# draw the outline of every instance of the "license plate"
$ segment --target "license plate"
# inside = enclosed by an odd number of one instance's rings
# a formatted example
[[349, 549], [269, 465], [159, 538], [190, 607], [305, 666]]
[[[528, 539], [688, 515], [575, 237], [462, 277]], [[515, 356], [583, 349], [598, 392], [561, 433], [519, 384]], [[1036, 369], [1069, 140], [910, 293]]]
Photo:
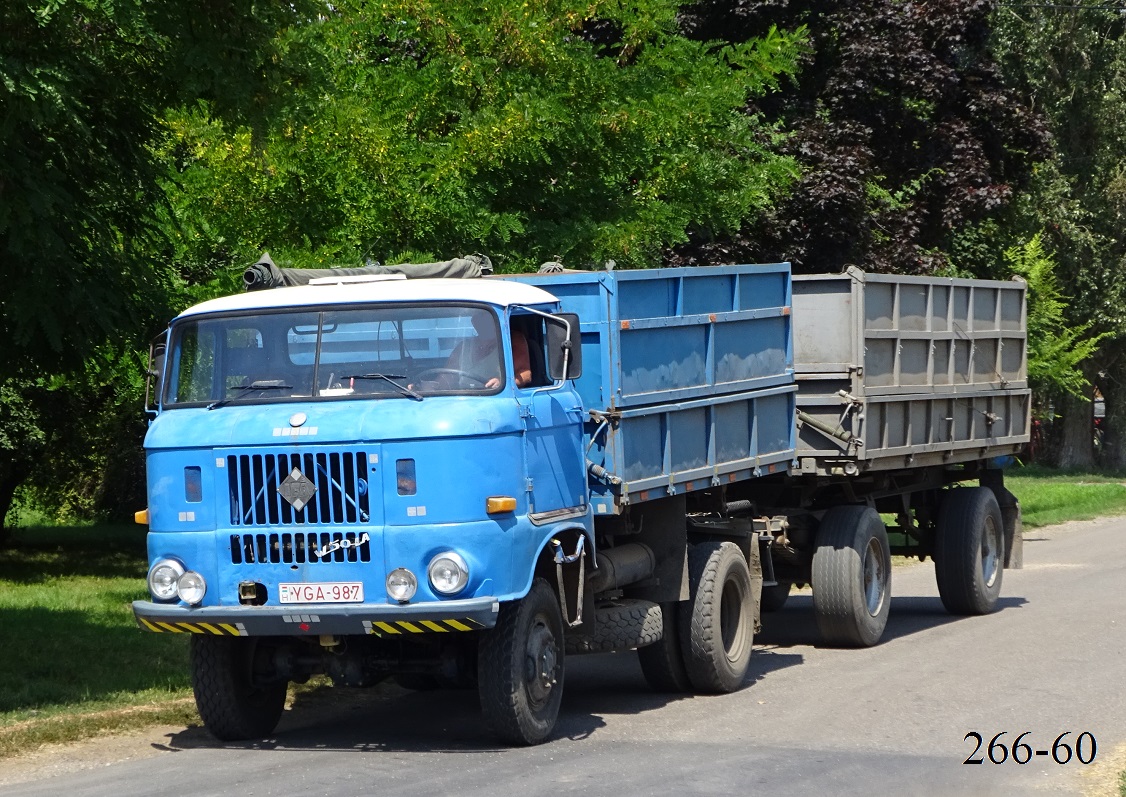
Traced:
[[279, 602], [283, 604], [331, 603], [363, 602], [363, 582], [321, 582], [319, 583], [279, 583]]

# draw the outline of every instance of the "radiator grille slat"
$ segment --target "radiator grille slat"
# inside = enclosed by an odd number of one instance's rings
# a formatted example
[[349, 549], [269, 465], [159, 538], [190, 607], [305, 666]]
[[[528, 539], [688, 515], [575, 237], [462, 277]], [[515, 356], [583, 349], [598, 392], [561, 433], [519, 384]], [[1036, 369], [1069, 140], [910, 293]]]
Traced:
[[[230, 519], [233, 526], [261, 527], [314, 525], [357, 525], [369, 521], [369, 492], [366, 477], [367, 454], [362, 451], [346, 451], [293, 454], [280, 453], [260, 454], [231, 454], [226, 457], [230, 503]], [[312, 495], [300, 509], [296, 509], [283, 497], [278, 488], [294, 470], [300, 471], [316, 488]], [[245, 559], [247, 548], [256, 548], [257, 542], [239, 543]]]
[[326, 562], [370, 562], [370, 543], [365, 532], [343, 532], [311, 534], [283, 532], [230, 534], [231, 560], [233, 564], [296, 564]]

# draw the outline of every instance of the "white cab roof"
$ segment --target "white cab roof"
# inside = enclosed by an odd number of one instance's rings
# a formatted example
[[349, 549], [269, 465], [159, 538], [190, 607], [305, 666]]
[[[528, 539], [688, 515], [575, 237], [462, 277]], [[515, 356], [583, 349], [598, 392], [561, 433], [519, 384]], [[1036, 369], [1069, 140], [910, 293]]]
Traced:
[[260, 290], [213, 299], [184, 310], [180, 318], [199, 314], [281, 309], [340, 304], [355, 304], [385, 302], [464, 302], [485, 303], [502, 307], [513, 305], [534, 305], [557, 302], [557, 298], [543, 289], [524, 283], [488, 277], [459, 279], [395, 279], [353, 283], [308, 285]]

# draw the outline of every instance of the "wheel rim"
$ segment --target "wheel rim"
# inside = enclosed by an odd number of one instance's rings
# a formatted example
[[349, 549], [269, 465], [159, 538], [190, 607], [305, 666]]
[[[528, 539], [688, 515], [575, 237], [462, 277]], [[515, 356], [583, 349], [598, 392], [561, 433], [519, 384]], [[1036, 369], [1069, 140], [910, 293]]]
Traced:
[[992, 517], [987, 517], [983, 529], [981, 544], [981, 563], [983, 580], [986, 587], [992, 587], [997, 578], [1001, 545], [1000, 540], [1000, 531]]
[[537, 709], [545, 705], [549, 700], [557, 681], [558, 649], [555, 636], [542, 618], [537, 618], [528, 635], [525, 653], [525, 667], [524, 680], [530, 703]]
[[720, 606], [720, 631], [726, 656], [729, 662], [736, 662], [742, 658], [747, 641], [748, 622], [744, 608], [745, 592], [735, 580], [729, 580], [724, 584]]
[[867, 610], [874, 618], [882, 608], [885, 597], [885, 565], [881, 547], [877, 538], [871, 538], [866, 546], [863, 565], [863, 590]]

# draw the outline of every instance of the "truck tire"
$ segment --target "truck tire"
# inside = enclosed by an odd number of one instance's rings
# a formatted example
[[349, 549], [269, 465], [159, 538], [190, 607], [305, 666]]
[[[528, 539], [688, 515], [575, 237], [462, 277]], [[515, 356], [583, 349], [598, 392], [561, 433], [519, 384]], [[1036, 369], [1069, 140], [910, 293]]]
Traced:
[[754, 623], [750, 576], [747, 562], [738, 546], [730, 542], [707, 542], [690, 546], [688, 557], [690, 600], [681, 604], [680, 624], [682, 656], [690, 684], [699, 692], [721, 693], [732, 692], [740, 688], [747, 672], [753, 645]]
[[983, 487], [949, 489], [940, 504], [935, 537], [935, 571], [940, 597], [947, 611], [956, 615], [978, 615], [990, 613], [995, 609], [1000, 592], [1004, 558], [1004, 535], [1001, 511], [993, 491]]
[[628, 650], [650, 645], [658, 641], [663, 635], [662, 609], [659, 605], [650, 601], [623, 598], [615, 601], [597, 606], [594, 611], [593, 629], [589, 635], [569, 634], [566, 639], [566, 653], [598, 653]]
[[680, 606], [677, 601], [661, 604], [662, 616], [662, 637], [654, 643], [637, 649], [639, 661], [644, 677], [652, 690], [662, 693], [685, 693], [690, 691], [692, 687], [684, 663], [680, 640], [679, 623]]
[[485, 718], [496, 734], [506, 742], [519, 745], [533, 745], [545, 741], [555, 726], [562, 696], [564, 676], [564, 636], [561, 612], [557, 597], [544, 579], [535, 579], [529, 592], [523, 599], [501, 604], [496, 627], [481, 634], [478, 649], [478, 690]]
[[259, 638], [192, 635], [189, 656], [191, 681], [199, 713], [208, 731], [221, 741], [237, 741], [263, 738], [273, 732], [283, 712], [288, 684], [284, 681], [259, 683], [255, 673], [255, 657], [267, 651]]
[[761, 591], [760, 606], [762, 612], [770, 613], [780, 611], [784, 606], [789, 596], [791, 589], [791, 584], [787, 582], [780, 582], [771, 586], [764, 586]]
[[891, 561], [886, 529], [876, 510], [865, 505], [834, 506], [824, 515], [817, 533], [817, 544], [812, 563], [813, 604], [816, 622], [823, 640], [829, 645], [848, 647], [871, 647], [880, 640], [887, 623], [890, 607]]

